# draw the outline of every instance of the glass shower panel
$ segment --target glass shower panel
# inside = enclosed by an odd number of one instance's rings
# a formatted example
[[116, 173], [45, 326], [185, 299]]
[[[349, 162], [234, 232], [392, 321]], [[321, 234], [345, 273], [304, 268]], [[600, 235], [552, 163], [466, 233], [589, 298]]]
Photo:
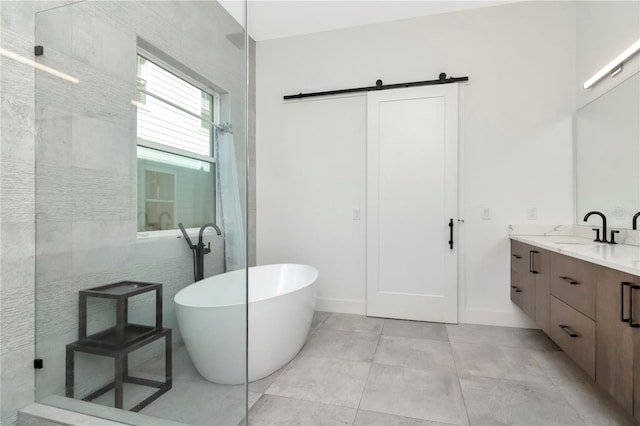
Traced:
[[[36, 59], [36, 357], [42, 359], [44, 367], [36, 372], [36, 397], [39, 402], [131, 424], [141, 422], [136, 416], [152, 416], [146, 424], [163, 424], [161, 419], [187, 424], [240, 424], [247, 420], [246, 358], [247, 266], [245, 257], [247, 228], [246, 109], [247, 65], [245, 47], [236, 40], [245, 37], [244, 28], [215, 1], [81, 1], [36, 14], [36, 44], [43, 47]], [[190, 240], [212, 250], [203, 255], [204, 279], [236, 270], [233, 290], [241, 315], [234, 317], [237, 332], [227, 348], [245, 356], [236, 361], [241, 384], [217, 384], [200, 376], [185, 345], [185, 320], [179, 316], [174, 297], [194, 283], [195, 255], [177, 225], [183, 223]], [[157, 112], [144, 122], [145, 132], [140, 131], [140, 112], [145, 100], [165, 90], [169, 117]], [[167, 77], [151, 89], [141, 80], [148, 71], [140, 69], [140, 55], [159, 67]], [[197, 152], [182, 149], [181, 138], [185, 131], [204, 135], [198, 143], [212, 143]], [[198, 314], [216, 312], [216, 295], [205, 294]], [[222, 139], [233, 145], [232, 156], [218, 158], [215, 141]], [[198, 323], [201, 334], [223, 334], [224, 330]], [[189, 89], [196, 94], [185, 98], [194, 105], [178, 102]], [[222, 235], [210, 227], [199, 231], [207, 223], [215, 223]], [[229, 181], [230, 172], [236, 185], [221, 186], [221, 181]]]

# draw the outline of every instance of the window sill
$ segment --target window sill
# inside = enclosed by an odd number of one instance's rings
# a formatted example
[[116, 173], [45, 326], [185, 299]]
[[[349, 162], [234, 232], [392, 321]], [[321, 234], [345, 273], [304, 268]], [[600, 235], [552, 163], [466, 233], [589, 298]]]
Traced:
[[[183, 235], [179, 229], [173, 229], [169, 230], [147, 231], [137, 232], [137, 241], [141, 242], [143, 241], [154, 240], [183, 239]], [[195, 245], [199, 236], [199, 228], [190, 228], [185, 230]], [[204, 232], [204, 236], [208, 238], [223, 238], [223, 235], [218, 236], [215, 230], [208, 228]]]

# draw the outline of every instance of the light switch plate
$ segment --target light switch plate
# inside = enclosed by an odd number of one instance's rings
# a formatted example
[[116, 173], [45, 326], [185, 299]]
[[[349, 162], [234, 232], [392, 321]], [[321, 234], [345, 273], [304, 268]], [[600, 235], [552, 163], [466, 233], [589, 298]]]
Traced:
[[482, 210], [482, 219], [485, 220], [490, 220], [491, 218], [491, 209], [487, 207], [483, 207]]

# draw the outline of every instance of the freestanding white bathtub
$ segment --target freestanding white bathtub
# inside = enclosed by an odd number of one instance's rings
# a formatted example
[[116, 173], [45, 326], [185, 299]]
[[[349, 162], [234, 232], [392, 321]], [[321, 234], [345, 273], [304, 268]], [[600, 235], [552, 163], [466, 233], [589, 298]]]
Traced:
[[[249, 348], [248, 361], [248, 381], [258, 380], [271, 374], [285, 365], [298, 353], [306, 341], [315, 309], [317, 270], [311, 266], [292, 264], [279, 264], [249, 268], [248, 341]], [[245, 270], [239, 270], [208, 278], [188, 286], [178, 292], [174, 298], [179, 328], [191, 359], [199, 373], [207, 380], [222, 384], [242, 384], [245, 379], [245, 335], [246, 331], [245, 302]]]

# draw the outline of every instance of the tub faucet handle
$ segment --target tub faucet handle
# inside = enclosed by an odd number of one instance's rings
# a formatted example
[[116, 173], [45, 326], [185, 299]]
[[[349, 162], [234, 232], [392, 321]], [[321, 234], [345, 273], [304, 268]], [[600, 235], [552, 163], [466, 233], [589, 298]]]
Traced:
[[211, 252], [210, 242], [208, 242], [206, 246], [204, 242], [199, 242], [197, 246], [197, 252], [198, 252], [202, 255], [207, 254]]

